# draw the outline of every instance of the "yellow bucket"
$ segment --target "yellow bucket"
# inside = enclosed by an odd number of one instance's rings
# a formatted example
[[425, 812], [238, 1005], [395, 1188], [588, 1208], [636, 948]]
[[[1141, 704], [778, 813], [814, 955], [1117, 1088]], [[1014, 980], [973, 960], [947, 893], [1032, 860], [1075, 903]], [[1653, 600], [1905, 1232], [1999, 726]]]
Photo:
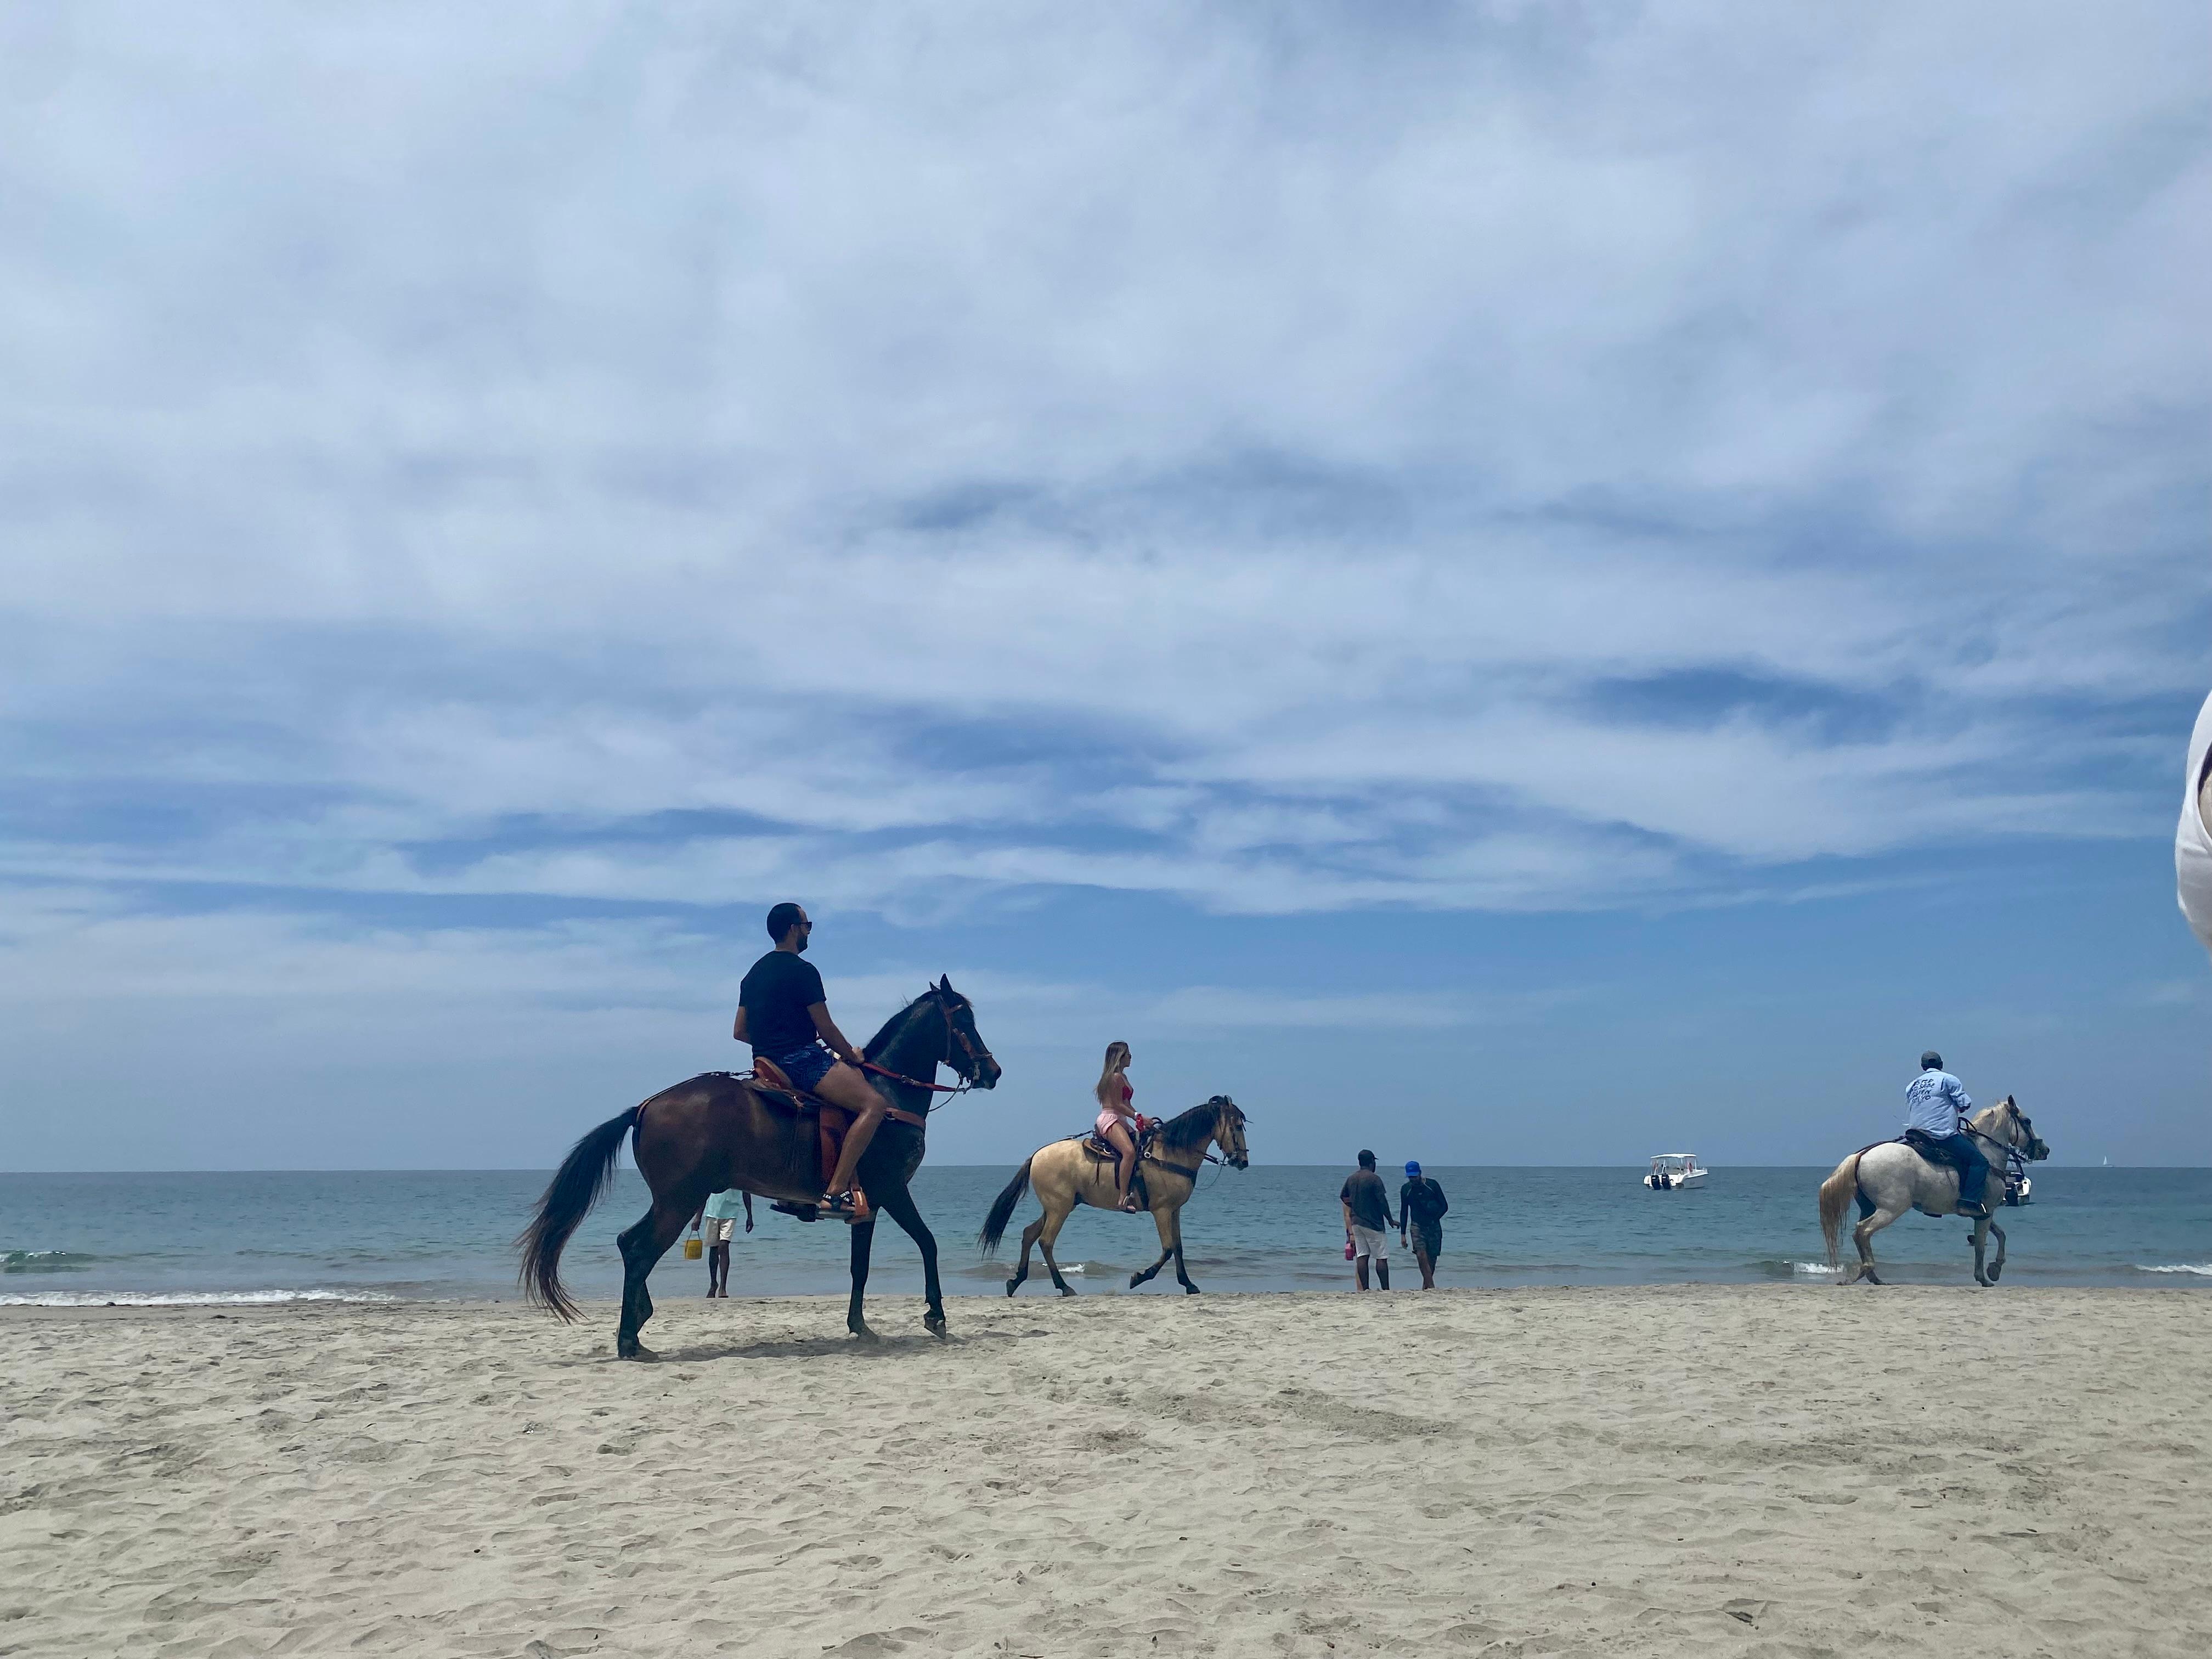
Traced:
[[685, 1259], [694, 1261], [702, 1259], [703, 1253], [702, 1241], [698, 1236], [693, 1235], [685, 1240], [684, 1251]]

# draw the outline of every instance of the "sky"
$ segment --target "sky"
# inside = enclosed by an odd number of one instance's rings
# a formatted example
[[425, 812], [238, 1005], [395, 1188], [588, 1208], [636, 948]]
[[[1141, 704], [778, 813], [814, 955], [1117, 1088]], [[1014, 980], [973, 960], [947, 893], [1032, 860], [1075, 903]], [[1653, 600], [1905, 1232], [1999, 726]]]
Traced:
[[1140, 1109], [1234, 1095], [1261, 1162], [1626, 1163], [1690, 1146], [1715, 1164], [1822, 1164], [1896, 1129], [1919, 1051], [1936, 1046], [1978, 1099], [2015, 1094], [2063, 1162], [2212, 1164], [2212, 969], [2175, 912], [2171, 842], [2187, 732], [2212, 680], [2211, 14], [2197, 4], [1073, 6], [185, 4], [0, 10], [0, 1169], [548, 1167], [584, 1129], [696, 1071], [744, 1064], [728, 1019], [773, 902], [807, 903], [834, 1012], [859, 1036], [940, 972], [969, 994], [1006, 1079], [935, 1120], [933, 1158], [1008, 1164], [1083, 1122], [1103, 1045], [1127, 1040]]

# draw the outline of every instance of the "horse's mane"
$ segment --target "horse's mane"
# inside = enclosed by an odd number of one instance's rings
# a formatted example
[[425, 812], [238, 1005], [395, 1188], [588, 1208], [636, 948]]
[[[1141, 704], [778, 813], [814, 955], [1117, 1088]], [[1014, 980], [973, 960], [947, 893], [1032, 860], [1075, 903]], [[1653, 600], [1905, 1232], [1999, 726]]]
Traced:
[[875, 1059], [918, 1006], [934, 994], [933, 987], [919, 994], [891, 1016], [878, 1031], [861, 1048], [865, 1058]]
[[1182, 1151], [1203, 1143], [1212, 1134], [1221, 1104], [1219, 1097], [1216, 1097], [1163, 1121], [1158, 1131], [1158, 1143], [1170, 1149]]
[[1983, 1127], [1985, 1120], [1990, 1124], [2001, 1123], [2008, 1108], [2015, 1119], [2025, 1121], [2025, 1115], [2020, 1112], [2014, 1097], [2008, 1096], [1967, 1115], [1966, 1121], [1978, 1127]]

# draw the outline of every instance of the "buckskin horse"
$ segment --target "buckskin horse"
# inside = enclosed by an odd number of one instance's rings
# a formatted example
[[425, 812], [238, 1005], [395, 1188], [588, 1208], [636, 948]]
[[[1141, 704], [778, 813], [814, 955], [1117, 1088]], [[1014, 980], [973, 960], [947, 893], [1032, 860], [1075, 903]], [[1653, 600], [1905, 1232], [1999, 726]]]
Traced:
[[[1861, 1259], [1844, 1270], [1838, 1283], [1847, 1285], [1861, 1278], [1878, 1285], [1871, 1237], [1913, 1208], [1938, 1218], [1957, 1211], [1960, 1180], [1954, 1168], [1929, 1160], [1903, 1140], [1878, 1143], [1847, 1157], [1821, 1185], [1818, 1202], [1830, 1268], [1839, 1267], [1838, 1231], [1845, 1212], [1855, 1198], [1862, 1218], [1851, 1234]], [[2051, 1152], [2010, 1095], [1966, 1121], [1966, 1129], [1993, 1166], [1984, 1190], [1986, 1214], [1976, 1220], [1972, 1235], [1977, 1284], [1987, 1287], [1999, 1280], [2005, 1261], [2006, 1236], [1992, 1218], [2003, 1193], [2006, 1164], [2014, 1155], [2029, 1162], [2046, 1159]], [[1996, 1260], [1985, 1262], [1985, 1240], [1993, 1232], [1998, 1243]]]
[[[622, 1358], [650, 1358], [637, 1334], [653, 1312], [647, 1277], [709, 1193], [736, 1188], [804, 1208], [819, 1199], [823, 1182], [815, 1110], [743, 1075], [708, 1072], [663, 1091], [586, 1133], [576, 1143], [550, 1183], [521, 1238], [521, 1279], [528, 1298], [568, 1322], [580, 1313], [559, 1279], [562, 1249], [603, 1191], [627, 1137], [653, 1196], [648, 1212], [617, 1237], [625, 1279], [616, 1351]], [[890, 1216], [915, 1241], [924, 1265], [927, 1329], [942, 1338], [946, 1331], [935, 1240], [914, 1205], [908, 1185], [924, 1158], [927, 1112], [938, 1064], [948, 1064], [968, 1086], [993, 1089], [1002, 1072], [976, 1031], [971, 1004], [943, 978], [892, 1017], [863, 1048], [873, 1084], [890, 1108], [856, 1168], [858, 1181], [874, 1208]], [[861, 1315], [874, 1228], [873, 1217], [851, 1225], [851, 1287], [847, 1326], [854, 1337], [875, 1339]]]
[[[1194, 1191], [1197, 1174], [1209, 1143], [1219, 1146], [1224, 1163], [1240, 1170], [1249, 1167], [1244, 1113], [1226, 1096], [1218, 1096], [1161, 1124], [1140, 1147], [1137, 1178], [1142, 1180], [1147, 1208], [1156, 1224], [1162, 1248], [1160, 1259], [1130, 1278], [1131, 1289], [1150, 1280], [1171, 1257], [1178, 1279], [1188, 1295], [1200, 1292], [1186, 1272], [1179, 1212]], [[1117, 1212], [1116, 1184], [1112, 1153], [1097, 1150], [1093, 1137], [1079, 1136], [1052, 1143], [1032, 1154], [995, 1200], [979, 1234], [978, 1244], [986, 1256], [994, 1254], [1024, 1189], [1033, 1184], [1043, 1212], [1023, 1231], [1021, 1262], [1005, 1288], [1011, 1297], [1028, 1276], [1030, 1247], [1039, 1243], [1053, 1281], [1063, 1297], [1076, 1295], [1057, 1267], [1053, 1244], [1078, 1203]]]

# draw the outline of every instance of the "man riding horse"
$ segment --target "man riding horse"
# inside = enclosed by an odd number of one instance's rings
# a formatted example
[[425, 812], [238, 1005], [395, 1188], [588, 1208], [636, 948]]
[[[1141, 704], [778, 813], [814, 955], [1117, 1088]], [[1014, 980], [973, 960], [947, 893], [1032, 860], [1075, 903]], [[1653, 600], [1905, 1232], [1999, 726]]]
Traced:
[[821, 975], [804, 957], [812, 926], [802, 906], [788, 902], [777, 904], [767, 914], [766, 927], [775, 947], [755, 963], [743, 980], [732, 1030], [733, 1040], [750, 1043], [757, 1060], [765, 1057], [795, 1085], [854, 1115], [818, 1207], [830, 1215], [851, 1216], [854, 1170], [883, 1120], [888, 1103], [864, 1074], [865, 1060], [830, 1017]]
[[1905, 1126], [1906, 1142], [1929, 1161], [1950, 1164], [1958, 1172], [1960, 1188], [1955, 1212], [1971, 1218], [1983, 1218], [1990, 1214], [1984, 1196], [1990, 1164], [1972, 1137], [1962, 1131], [1962, 1121], [1973, 1107], [1959, 1079], [1943, 1070], [1941, 1054], [1930, 1049], [1920, 1057], [1922, 1071], [1905, 1088], [1908, 1110]]

